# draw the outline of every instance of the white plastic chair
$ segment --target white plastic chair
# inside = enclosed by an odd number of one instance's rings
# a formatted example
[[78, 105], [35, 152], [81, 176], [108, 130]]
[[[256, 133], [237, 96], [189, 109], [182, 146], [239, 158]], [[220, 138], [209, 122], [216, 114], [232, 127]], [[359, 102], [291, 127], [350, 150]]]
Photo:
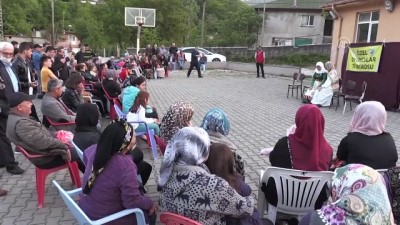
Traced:
[[267, 218], [275, 224], [277, 212], [280, 212], [292, 215], [302, 216], [310, 212], [314, 211], [315, 203], [325, 184], [330, 185], [330, 182], [334, 173], [329, 171], [313, 172], [296, 170], [274, 167], [269, 167], [264, 171], [262, 169], [260, 176], [260, 181], [258, 193], [258, 210], [263, 217], [266, 207], [266, 201], [264, 193], [261, 188], [263, 182], [267, 184], [269, 178], [273, 178], [275, 181], [277, 193], [277, 205], [276, 207], [268, 203], [268, 211]]
[[107, 223], [128, 215], [135, 213], [136, 219], [138, 225], [146, 225], [144, 215], [142, 210], [137, 208], [138, 209], [126, 209], [103, 218], [95, 221], [90, 220], [86, 214], [82, 210], [72, 198], [73, 196], [77, 196], [82, 192], [82, 188], [77, 189], [69, 191], [65, 191], [54, 179], [53, 184], [55, 185], [59, 192], [63, 200], [72, 214], [80, 225], [98, 225]]
[[83, 153], [81, 149], [72, 141], [71, 141], [75, 149], [75, 150], [77, 153], [79, 157], [82, 161], [83, 163]]

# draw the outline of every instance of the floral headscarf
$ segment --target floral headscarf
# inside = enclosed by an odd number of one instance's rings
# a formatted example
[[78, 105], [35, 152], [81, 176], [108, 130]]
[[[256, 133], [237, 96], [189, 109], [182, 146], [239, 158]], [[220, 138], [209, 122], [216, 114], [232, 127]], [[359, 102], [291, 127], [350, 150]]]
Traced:
[[201, 125], [199, 126], [208, 131], [218, 132], [225, 136], [229, 134], [230, 127], [230, 123], [227, 116], [223, 110], [218, 108], [214, 108], [210, 110], [209, 110], [205, 117], [204, 118]]
[[160, 176], [158, 186], [159, 191], [166, 184], [170, 176], [175, 165], [182, 165], [199, 166], [206, 169], [204, 162], [208, 157], [209, 153], [210, 141], [209, 137], [207, 133], [204, 129], [197, 127], [186, 127], [181, 129], [176, 133], [168, 144], [164, 156], [163, 161], [160, 168]]
[[169, 141], [179, 129], [189, 126], [189, 124], [192, 118], [194, 111], [194, 109], [191, 104], [185, 101], [179, 101], [171, 105], [167, 112], [164, 116], [161, 123], [160, 130], [160, 137], [166, 141]]
[[323, 207], [319, 210], [317, 210], [319, 216], [326, 225], [357, 225], [361, 224], [370, 225], [391, 225], [395, 223], [392, 214], [390, 202], [388, 198], [387, 191], [383, 177], [378, 172], [367, 166], [359, 164], [349, 164], [349, 165], [336, 169], [333, 179], [332, 194], [333, 203]]

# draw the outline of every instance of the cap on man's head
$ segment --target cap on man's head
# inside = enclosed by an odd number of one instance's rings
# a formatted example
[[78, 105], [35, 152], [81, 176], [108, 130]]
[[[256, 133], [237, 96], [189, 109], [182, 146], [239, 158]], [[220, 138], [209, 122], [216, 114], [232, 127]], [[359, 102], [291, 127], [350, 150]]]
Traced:
[[42, 48], [43, 46], [39, 44], [34, 44], [33, 48]]
[[32, 102], [31, 101], [30, 97], [26, 94], [22, 92], [16, 92], [11, 94], [8, 99], [8, 103], [11, 109], [17, 106], [23, 102], [26, 101]]

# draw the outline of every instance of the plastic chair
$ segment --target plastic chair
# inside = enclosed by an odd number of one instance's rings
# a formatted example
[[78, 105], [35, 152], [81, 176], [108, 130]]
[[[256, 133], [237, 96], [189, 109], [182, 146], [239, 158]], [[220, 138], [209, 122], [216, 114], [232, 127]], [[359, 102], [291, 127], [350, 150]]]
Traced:
[[110, 118], [111, 120], [115, 119], [117, 115], [116, 114], [115, 110], [113, 106], [114, 104], [114, 100], [116, 100], [119, 98], [114, 98], [110, 97], [110, 96], [102, 84], [102, 88], [105, 94], [105, 97], [109, 100], [110, 106]]
[[[305, 80], [305, 75], [301, 73], [299, 77], [299, 75], [298, 73], [294, 73], [293, 76], [293, 80], [292, 84], [288, 84], [287, 99], [289, 96], [289, 92], [291, 88], [292, 92], [292, 98], [293, 96], [293, 90], [296, 89], [296, 99], [298, 99], [298, 92], [300, 87], [300, 92], [302, 91], [303, 83], [304, 78]], [[296, 82], [300, 82], [300, 84], [296, 84]]]
[[59, 192], [63, 200], [72, 214], [80, 225], [86, 225], [88, 224], [93, 225], [97, 225], [104, 224], [134, 213], [136, 216], [137, 225], [146, 225], [144, 215], [142, 209], [126, 209], [103, 218], [95, 221], [89, 219], [88, 217], [77, 204], [72, 197], [80, 195], [82, 192], [82, 188], [74, 189], [76, 190], [66, 191], [53, 179], [53, 184], [55, 185]]
[[62, 127], [75, 125], [75, 122], [55, 122], [48, 118], [47, 116], [43, 115], [43, 123], [47, 128], [51, 126], [55, 128], [53, 129], [59, 130], [58, 127], [59, 127], [63, 126]]
[[[67, 162], [64, 165], [49, 169], [42, 169], [36, 166], [35, 165], [36, 177], [36, 186], [38, 198], [38, 208], [43, 208], [45, 189], [45, 184], [47, 176], [52, 173], [56, 172], [63, 169], [68, 168], [73, 184], [77, 187], [81, 187], [81, 181], [80, 179], [78, 166], [76, 162]], [[55, 156], [53, 155], [33, 155], [29, 154], [24, 148], [17, 146], [15, 147], [29, 160], [40, 158], [48, 157], [51, 156]]]
[[348, 101], [350, 104], [350, 109], [352, 112], [352, 102], [362, 103], [363, 98], [364, 98], [367, 86], [367, 82], [365, 81], [364, 80], [361, 86], [361, 94], [360, 96], [356, 95], [345, 95], [345, 101], [344, 105], [343, 114], [345, 114], [345, 111], [347, 103]]
[[343, 82], [341, 78], [339, 78], [339, 88], [338, 90], [333, 92], [333, 94], [329, 108], [333, 105], [334, 99], [338, 100], [336, 102], [335, 112], [336, 110], [337, 112], [338, 105], [339, 107], [340, 99], [341, 98], [343, 98], [343, 103], [344, 101], [345, 94], [342, 92]]
[[123, 113], [122, 111], [122, 107], [120, 103], [119, 104], [118, 100], [114, 99], [113, 100], [114, 105], [113, 106], [116, 113], [118, 117], [118, 118], [122, 119], [126, 119], [127, 114]]
[[267, 218], [275, 224], [277, 212], [287, 213], [286, 214], [302, 216], [310, 212], [314, 211], [315, 203], [325, 184], [329, 185], [334, 173], [330, 171], [325, 171], [315, 172], [296, 170], [274, 167], [268, 167], [264, 172], [262, 169], [260, 176], [260, 183], [258, 191], [258, 210], [263, 217], [266, 207], [266, 201], [264, 193], [261, 189], [262, 183], [267, 183], [269, 178], [273, 178], [275, 181], [277, 193], [277, 205], [276, 207], [268, 203], [268, 211]]
[[71, 141], [73, 145], [73, 146], [75, 149], [75, 150], [77, 153], [82, 162], [83, 162], [83, 153], [81, 149], [72, 141]]
[[155, 160], [158, 158], [157, 145], [155, 137], [155, 134], [153, 129], [149, 129], [149, 128], [145, 122], [132, 122], [128, 121], [126, 122], [133, 123], [144, 124], [146, 128], [146, 131], [144, 132], [136, 132], [136, 136], [141, 136], [146, 135], [147, 139], [148, 146], [150, 147], [152, 151], [153, 159]]
[[198, 222], [183, 216], [176, 214], [168, 212], [162, 212], [160, 216], [160, 222], [166, 225], [202, 225], [202, 224]]

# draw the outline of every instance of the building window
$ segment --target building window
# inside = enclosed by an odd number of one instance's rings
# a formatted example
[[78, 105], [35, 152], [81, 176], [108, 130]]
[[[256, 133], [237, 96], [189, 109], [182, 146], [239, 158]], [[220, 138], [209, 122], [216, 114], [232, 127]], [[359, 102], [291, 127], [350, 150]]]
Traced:
[[301, 19], [301, 26], [314, 26], [314, 16], [312, 15], [303, 15]]
[[358, 15], [357, 32], [357, 36], [356, 42], [376, 42], [378, 28], [379, 20], [379, 12], [370, 12], [366, 13], [361, 13]]
[[274, 37], [272, 40], [272, 46], [292, 46], [292, 39], [286, 38], [280, 38]]
[[69, 35], [69, 41], [76, 41], [76, 36], [74, 35]]

